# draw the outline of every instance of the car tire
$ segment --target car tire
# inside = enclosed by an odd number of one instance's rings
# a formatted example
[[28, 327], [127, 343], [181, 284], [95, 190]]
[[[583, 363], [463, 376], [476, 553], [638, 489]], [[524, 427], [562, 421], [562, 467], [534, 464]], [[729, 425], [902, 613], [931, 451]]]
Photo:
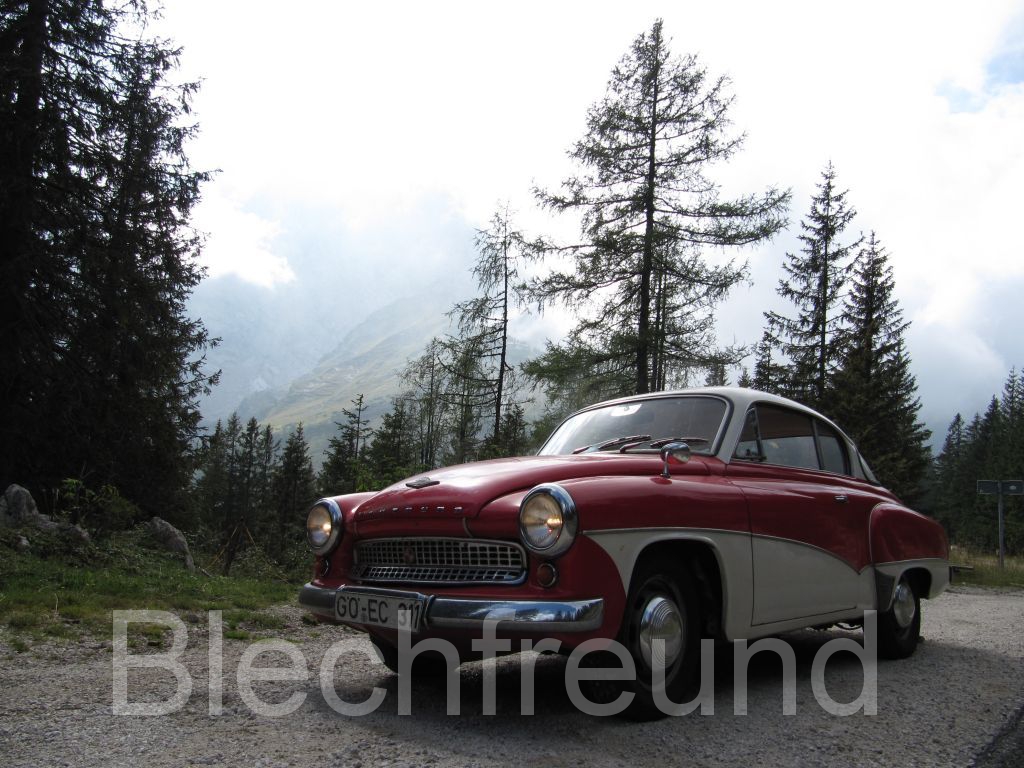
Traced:
[[881, 658], [898, 659], [909, 657], [915, 651], [920, 635], [920, 598], [912, 581], [904, 574], [897, 583], [890, 608], [879, 615], [878, 626], [878, 653]]
[[[439, 653], [431, 651], [425, 651], [418, 654], [413, 661], [411, 670], [413, 675], [417, 677], [438, 677], [447, 673], [447, 665], [445, 657]], [[375, 636], [370, 635], [370, 640], [379, 659], [392, 673], [399, 674], [399, 655], [397, 647]]]
[[[632, 702], [619, 716], [636, 721], [658, 720], [669, 714], [658, 707], [654, 698], [652, 665], [657, 657], [652, 639], [665, 639], [665, 692], [669, 700], [677, 704], [689, 701], [696, 689], [700, 660], [701, 621], [699, 604], [690, 574], [664, 557], [640, 565], [636, 572], [627, 601], [619, 641], [632, 656], [637, 675], [634, 681], [586, 681], [585, 696], [596, 703], [611, 703], [624, 691], [633, 693]], [[613, 665], [621, 668], [621, 662], [610, 653], [604, 654], [589, 654], [584, 661], [590, 660], [589, 666]]]

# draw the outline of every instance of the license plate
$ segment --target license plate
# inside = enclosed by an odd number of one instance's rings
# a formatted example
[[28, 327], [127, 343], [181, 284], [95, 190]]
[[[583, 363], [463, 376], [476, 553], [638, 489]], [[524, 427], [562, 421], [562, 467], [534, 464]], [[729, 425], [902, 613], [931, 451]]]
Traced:
[[423, 598], [417, 595], [402, 596], [340, 590], [337, 596], [336, 607], [336, 616], [340, 621], [398, 629], [418, 630], [421, 624], [425, 602]]

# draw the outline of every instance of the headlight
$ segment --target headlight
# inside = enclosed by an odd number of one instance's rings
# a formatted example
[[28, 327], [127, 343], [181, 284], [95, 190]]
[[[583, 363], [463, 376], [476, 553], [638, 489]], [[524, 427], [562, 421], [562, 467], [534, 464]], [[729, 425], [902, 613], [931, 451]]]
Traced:
[[308, 543], [315, 554], [320, 555], [326, 554], [336, 546], [342, 535], [343, 523], [340, 508], [332, 499], [320, 499], [310, 510], [307, 516], [306, 529]]
[[536, 487], [527, 494], [520, 506], [519, 525], [522, 538], [527, 547], [536, 553], [549, 557], [557, 557], [566, 551], [572, 544], [576, 535], [578, 524], [576, 507], [569, 493], [557, 484], [544, 484]]

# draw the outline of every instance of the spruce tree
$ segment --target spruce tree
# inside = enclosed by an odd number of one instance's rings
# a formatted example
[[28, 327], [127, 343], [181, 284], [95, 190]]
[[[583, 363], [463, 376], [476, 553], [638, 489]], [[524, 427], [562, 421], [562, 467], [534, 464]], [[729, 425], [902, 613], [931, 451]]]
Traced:
[[415, 442], [415, 424], [409, 402], [404, 397], [397, 397], [392, 400], [392, 408], [382, 416], [380, 424], [375, 430], [367, 451], [369, 467], [374, 478], [374, 486], [379, 488], [388, 486], [403, 478], [415, 473], [418, 469], [417, 465], [418, 447]]
[[830, 162], [817, 186], [818, 192], [812, 199], [810, 212], [801, 223], [802, 234], [798, 237], [803, 244], [800, 254], [787, 253], [783, 267], [787, 276], [779, 282], [777, 293], [793, 303], [796, 314], [792, 317], [771, 311], [765, 313], [771, 344], [781, 349], [788, 361], [785, 371], [786, 380], [776, 386], [780, 392], [819, 410], [829, 412], [828, 391], [842, 351], [840, 340], [843, 318], [843, 296], [850, 262], [861, 242], [860, 238], [843, 243], [843, 234], [857, 212], [846, 201], [847, 192], [837, 189], [835, 170]]
[[770, 332], [765, 331], [760, 341], [754, 348], [755, 365], [752, 380], [752, 387], [757, 390], [775, 394], [782, 394], [787, 374], [787, 370], [785, 366], [774, 361], [773, 356], [776, 350]]
[[373, 432], [369, 427], [369, 420], [364, 416], [365, 406], [364, 396], [360, 393], [351, 402], [355, 410], [342, 409], [344, 421], [335, 423], [337, 431], [329, 440], [324, 462], [317, 480], [321, 496], [332, 496], [371, 489], [372, 481], [366, 459], [366, 449]]
[[190, 169], [184, 149], [194, 129], [185, 122], [194, 85], [167, 82], [180, 53], [165, 41], [146, 36], [147, 3], [104, 3], [87, 0], [13, 0], [0, 7], [0, 355], [6, 371], [0, 379], [0, 480], [18, 480], [41, 491], [72, 475], [94, 486], [112, 483], [149, 511], [176, 518], [192, 473], [188, 452], [198, 432], [197, 398], [216, 380], [202, 370], [202, 352], [210, 341], [202, 324], [188, 318], [185, 303], [202, 274], [195, 259], [199, 241], [187, 224], [205, 175]]
[[301, 542], [304, 538], [306, 509], [316, 499], [316, 478], [301, 422], [287, 438], [273, 477], [272, 507], [274, 515], [273, 535], [271, 539], [271, 551], [280, 562], [287, 550], [288, 542]]
[[737, 361], [740, 351], [719, 349], [713, 335], [713, 308], [745, 274], [745, 266], [730, 262], [713, 265], [701, 256], [704, 248], [755, 244], [773, 236], [783, 225], [788, 193], [771, 188], [761, 194], [724, 199], [710, 173], [713, 166], [730, 159], [741, 147], [743, 136], [731, 134], [728, 112], [732, 102], [725, 78], [711, 79], [693, 56], [673, 57], [660, 20], [639, 37], [612, 72], [604, 98], [589, 109], [586, 133], [568, 153], [581, 169], [557, 191], [537, 190], [539, 201], [551, 211], [576, 213], [581, 219], [581, 242], [567, 245], [547, 244], [546, 254], [571, 264], [530, 285], [540, 306], [556, 301], [576, 311], [581, 319], [563, 344], [549, 346], [544, 356], [532, 363], [528, 371], [540, 381], [550, 399], [583, 391], [599, 395], [641, 393], [685, 382], [688, 370]]
[[934, 485], [931, 490], [932, 495], [931, 504], [937, 518], [943, 525], [950, 539], [954, 541], [963, 541], [963, 511], [973, 502], [973, 498], [965, 497], [965, 492], [973, 492], [970, 479], [964, 476], [964, 460], [967, 448], [966, 427], [961, 414], [957, 413], [950, 424], [940, 453], [935, 460]]
[[928, 444], [931, 434], [919, 420], [920, 402], [916, 394], [917, 386], [905, 350], [904, 333], [909, 326], [895, 297], [895, 282], [888, 254], [872, 231], [860, 251], [851, 271], [850, 286], [841, 317], [843, 323], [839, 367], [830, 383], [829, 407], [833, 416], [850, 434], [882, 483], [906, 500], [915, 498], [930, 459]]

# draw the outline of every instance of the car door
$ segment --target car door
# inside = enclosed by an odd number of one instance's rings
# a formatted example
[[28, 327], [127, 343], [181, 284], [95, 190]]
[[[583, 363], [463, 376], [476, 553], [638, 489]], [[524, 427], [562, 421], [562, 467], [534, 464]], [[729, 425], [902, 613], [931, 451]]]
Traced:
[[861, 571], [868, 565], [867, 520], [873, 501], [849, 476], [850, 458], [844, 440], [831, 426], [805, 412], [774, 404], [755, 404], [747, 414], [747, 421], [727, 471], [729, 477], [747, 496], [752, 537], [753, 591], [752, 625], [760, 625], [851, 611], [861, 602]]

